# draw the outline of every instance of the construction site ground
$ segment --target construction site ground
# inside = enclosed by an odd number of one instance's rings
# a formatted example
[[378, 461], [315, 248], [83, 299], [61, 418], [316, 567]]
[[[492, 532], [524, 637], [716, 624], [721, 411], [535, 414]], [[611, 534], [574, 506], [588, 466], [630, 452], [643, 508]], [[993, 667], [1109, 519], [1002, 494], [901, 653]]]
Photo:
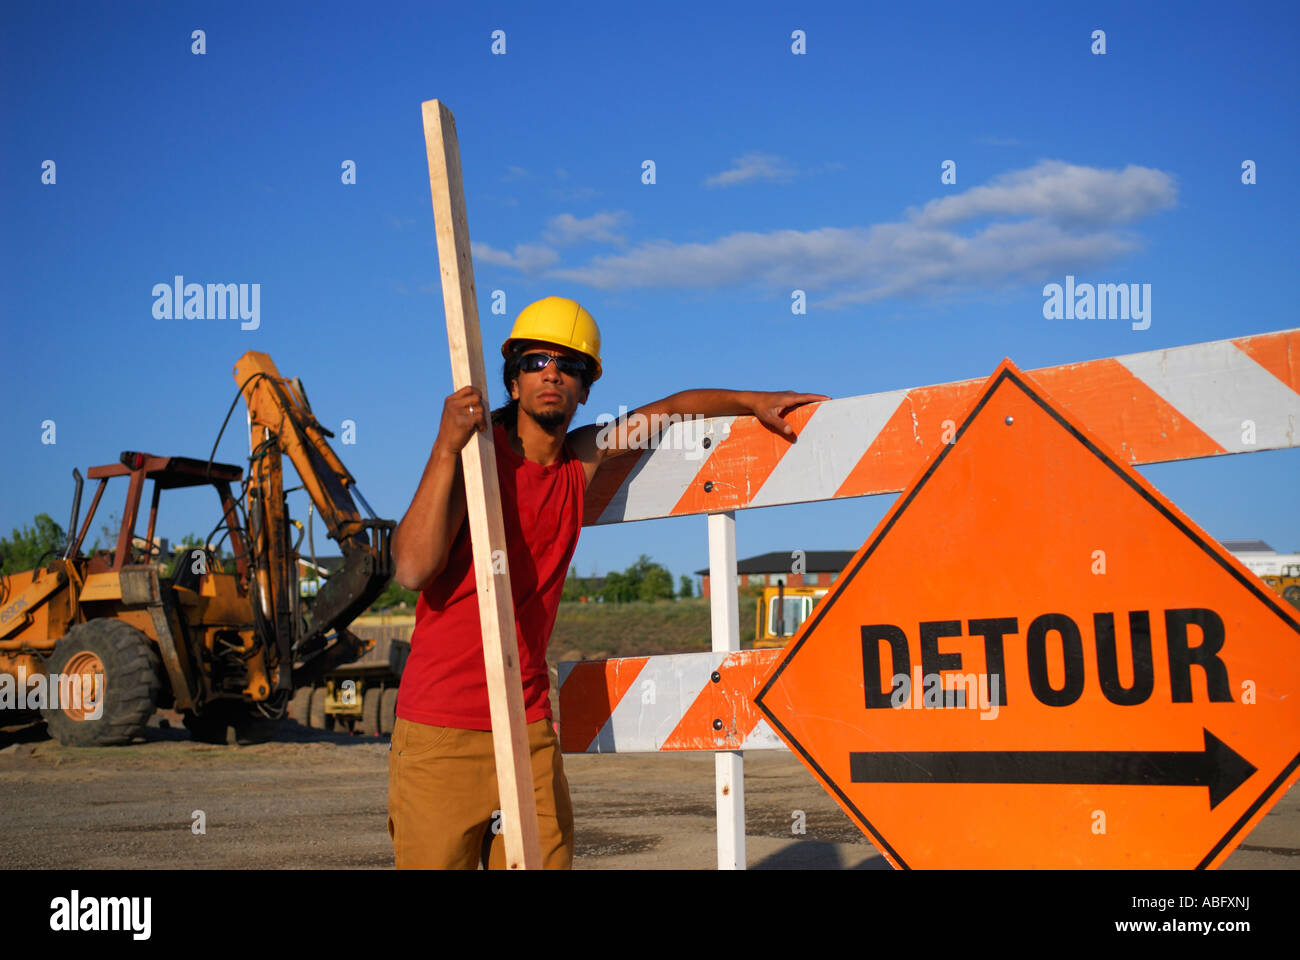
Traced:
[[[286, 868], [392, 868], [392, 849], [386, 830], [387, 740], [315, 731], [288, 721], [280, 741], [246, 747], [203, 745], [190, 740], [176, 713], [158, 712], [144, 737], [130, 746], [70, 749], [47, 737], [42, 723], [0, 728], [0, 845], [9, 869]], [[713, 755], [674, 753], [651, 755], [569, 755], [565, 759], [575, 810], [576, 869], [713, 869], [716, 865]], [[890, 869], [887, 863], [790, 753], [753, 750], [744, 757], [748, 865], [752, 869]], [[1300, 790], [1292, 789], [1225, 862], [1228, 869], [1300, 869]], [[200, 810], [205, 832], [194, 831]]]

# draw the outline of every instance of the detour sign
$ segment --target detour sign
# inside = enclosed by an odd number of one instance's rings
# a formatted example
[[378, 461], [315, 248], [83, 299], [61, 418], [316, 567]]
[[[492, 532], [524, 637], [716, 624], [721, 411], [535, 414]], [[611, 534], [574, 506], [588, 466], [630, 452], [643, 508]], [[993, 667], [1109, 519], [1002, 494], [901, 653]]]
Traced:
[[951, 441], [938, 450], [876, 529], [773, 668], [755, 699], [771, 725], [886, 857], [898, 867], [1214, 867], [1222, 861], [1295, 780], [1300, 759], [1300, 625], [1291, 609], [1132, 469], [1110, 455], [1012, 364], [1004, 360]]

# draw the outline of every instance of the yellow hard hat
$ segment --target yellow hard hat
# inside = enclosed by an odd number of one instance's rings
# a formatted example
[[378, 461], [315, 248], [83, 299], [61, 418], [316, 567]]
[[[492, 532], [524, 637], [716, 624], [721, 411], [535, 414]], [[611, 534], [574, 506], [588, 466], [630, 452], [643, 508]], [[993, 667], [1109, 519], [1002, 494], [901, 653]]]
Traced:
[[516, 320], [509, 336], [501, 347], [502, 356], [507, 358], [511, 343], [519, 340], [540, 341], [570, 348], [586, 355], [595, 362], [593, 381], [600, 378], [602, 371], [599, 352], [601, 342], [600, 331], [591, 315], [577, 302], [568, 298], [551, 296], [532, 303], [523, 309]]

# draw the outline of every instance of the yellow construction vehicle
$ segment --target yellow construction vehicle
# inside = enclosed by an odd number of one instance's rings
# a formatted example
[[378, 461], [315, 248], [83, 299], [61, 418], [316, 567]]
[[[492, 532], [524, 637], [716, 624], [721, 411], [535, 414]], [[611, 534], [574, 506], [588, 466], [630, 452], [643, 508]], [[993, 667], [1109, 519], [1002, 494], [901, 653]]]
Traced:
[[[6, 686], [25, 695], [14, 707], [39, 707], [51, 734], [67, 745], [123, 744], [141, 732], [157, 707], [175, 707], [197, 740], [225, 743], [231, 726], [241, 744], [270, 738], [297, 688], [311, 687], [340, 665], [354, 660], [372, 646], [347, 629], [385, 587], [392, 574], [390, 539], [395, 522], [376, 518], [325, 438], [334, 436], [315, 419], [300, 380], [282, 378], [267, 354], [249, 351], [233, 370], [248, 411], [251, 450], [247, 480], [238, 465], [127, 451], [113, 464], [89, 468], [86, 477], [99, 483], [84, 521], [78, 526], [83, 480], [76, 469], [71, 522], [62, 555], [36, 569], [0, 577], [0, 703]], [[164, 577], [153, 545], [161, 493], [172, 488], [212, 486], [222, 518], [205, 542], [219, 548], [228, 537], [233, 567], [227, 570], [209, 546], [178, 553], [172, 572]], [[338, 543], [344, 561], [307, 606], [299, 595], [298, 564], [302, 524], [291, 519], [283, 481], [282, 455], [289, 457], [329, 536]], [[110, 479], [128, 479], [120, 532], [114, 549], [83, 555], [82, 545]], [[146, 482], [154, 481], [145, 537], [135, 533]], [[353, 497], [364, 506], [371, 519], [362, 519]], [[237, 497], [230, 486], [243, 482]]]
[[756, 624], [754, 648], [770, 648], [784, 646], [809, 616], [818, 602], [827, 593], [827, 589], [803, 586], [787, 587], [781, 582], [774, 586], [764, 586], [756, 601]]
[[1300, 609], [1300, 564], [1293, 563], [1283, 565], [1281, 575], [1264, 575], [1260, 578], [1286, 600], [1294, 606]]

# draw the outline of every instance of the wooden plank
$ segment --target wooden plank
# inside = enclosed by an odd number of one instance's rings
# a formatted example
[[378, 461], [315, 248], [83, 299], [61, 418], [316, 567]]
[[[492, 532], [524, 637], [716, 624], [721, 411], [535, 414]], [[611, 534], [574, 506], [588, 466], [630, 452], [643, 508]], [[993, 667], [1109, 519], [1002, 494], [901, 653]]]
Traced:
[[[477, 432], [462, 452], [462, 457], [480, 615], [507, 865], [508, 869], [539, 869], [542, 863], [514, 617], [494, 444], [490, 433]], [[436, 99], [421, 104], [454, 387], [475, 386], [487, 402], [489, 392], [482, 353], [467, 218], [455, 122], [450, 110]]]

